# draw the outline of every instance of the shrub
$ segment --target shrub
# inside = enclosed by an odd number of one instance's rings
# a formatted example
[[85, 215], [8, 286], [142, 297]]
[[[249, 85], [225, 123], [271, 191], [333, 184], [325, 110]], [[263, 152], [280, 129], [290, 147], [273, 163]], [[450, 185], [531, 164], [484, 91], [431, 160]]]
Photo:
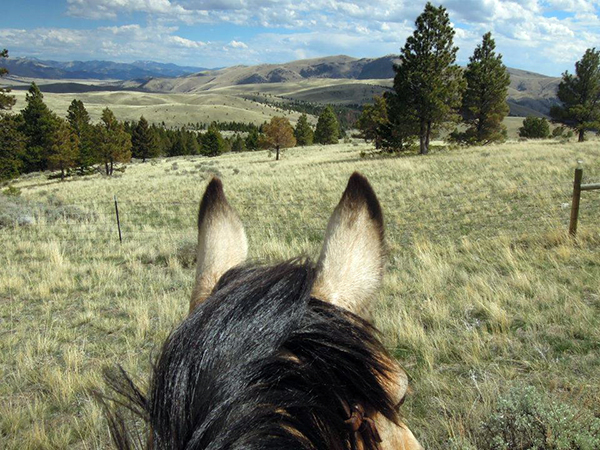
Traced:
[[585, 450], [600, 449], [600, 419], [596, 418], [589, 411], [585, 411], [554, 399], [530, 386], [513, 388], [506, 396], [500, 398], [495, 409], [489, 417], [481, 423], [480, 427], [477, 431], [475, 437], [477, 449], [504, 450], [569, 450], [574, 449]]
[[16, 197], [20, 196], [21, 194], [21, 190], [11, 185], [3, 191], [3, 194], [7, 196]]
[[62, 205], [60, 201], [52, 197], [48, 199], [48, 203], [44, 203], [32, 202], [17, 196], [10, 196], [0, 195], [0, 228], [16, 226], [24, 226], [35, 225], [40, 218], [44, 218], [47, 223], [54, 223], [60, 221], [64, 221], [81, 222], [94, 220], [98, 217], [94, 212], [85, 210], [75, 205]]
[[519, 130], [519, 136], [524, 138], [537, 139], [543, 139], [549, 137], [550, 133], [550, 128], [548, 120], [544, 118], [540, 118], [532, 116], [527, 116], [523, 122], [523, 126]]
[[197, 249], [197, 237], [183, 239], [178, 243], [176, 252], [177, 258], [183, 268], [192, 268], [196, 265]]

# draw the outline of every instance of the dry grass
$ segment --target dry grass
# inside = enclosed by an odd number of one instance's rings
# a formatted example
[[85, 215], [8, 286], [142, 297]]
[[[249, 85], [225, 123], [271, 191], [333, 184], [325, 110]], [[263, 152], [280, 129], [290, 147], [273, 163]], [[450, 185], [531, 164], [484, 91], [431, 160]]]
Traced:
[[[234, 121], [261, 124], [275, 115], [285, 116], [294, 124], [298, 119], [301, 113], [285, 111], [267, 103], [287, 103], [290, 99], [321, 104], [356, 104], [371, 103], [374, 95], [381, 94], [381, 86], [371, 84], [375, 80], [338, 80], [316, 79], [297, 82], [231, 86], [213, 89], [203, 92], [186, 94], [176, 93], [160, 93], [125, 91], [77, 93], [44, 93], [44, 100], [51, 110], [64, 117], [73, 98], [83, 101], [93, 121], [99, 121], [103, 108], [110, 107], [119, 120], [137, 121], [143, 115], [149, 122], [158, 124], [163, 122], [170, 127], [179, 127], [194, 123], [209, 123], [213, 121]], [[504, 121], [510, 139], [518, 139], [518, 128], [522, 126], [523, 117], [507, 117]], [[16, 97], [15, 111], [23, 109], [26, 105], [25, 99], [26, 91], [16, 90], [11, 93]], [[376, 80], [383, 85], [389, 84], [389, 80]], [[311, 122], [316, 123], [316, 117], [309, 116]]]
[[[142, 115], [151, 123], [158, 123], [165, 122], [166, 126], [178, 127], [193, 123], [209, 123], [213, 121], [234, 121], [260, 124], [268, 120], [275, 115], [287, 116], [294, 123], [301, 114], [294, 112], [287, 112], [275, 107], [252, 101], [227, 93], [213, 92], [201, 94], [174, 94], [146, 93], [131, 91], [118, 91], [115, 92], [65, 93], [66, 94], [44, 93], [44, 100], [51, 110], [62, 116], [66, 116], [67, 110], [71, 102], [75, 98], [83, 101], [93, 121], [99, 121], [103, 108], [110, 107], [119, 120], [137, 121]], [[15, 91], [11, 92], [17, 100], [14, 110], [23, 109], [26, 105], [25, 101], [26, 91]]]
[[[247, 225], [253, 260], [274, 261], [305, 253], [316, 258], [328, 216], [340, 196], [348, 176], [356, 169], [368, 176], [381, 199], [387, 223], [390, 248], [389, 271], [373, 314], [387, 345], [402, 362], [410, 377], [413, 392], [403, 408], [408, 423], [427, 448], [445, 448], [452, 437], [468, 438], [473, 429], [490, 411], [497, 397], [515, 383], [531, 384], [578, 405], [588, 405], [598, 413], [600, 378], [600, 200], [596, 192], [583, 193], [579, 240], [566, 237], [573, 170], [577, 159], [584, 159], [586, 180], [600, 180], [600, 152], [597, 141], [583, 144], [547, 143], [517, 143], [455, 151], [440, 150], [426, 157], [360, 159], [361, 144], [286, 150], [280, 163], [264, 152], [226, 155], [217, 159], [195, 157], [133, 165], [113, 179], [96, 176], [61, 183], [35, 177], [15, 183], [32, 203], [73, 203], [96, 214], [50, 221], [41, 216], [36, 226], [0, 230], [0, 325], [0, 447], [11, 449], [73, 448], [84, 449], [106, 448], [108, 441], [106, 426], [88, 391], [101, 386], [100, 369], [120, 363], [137, 377], [144, 378], [152, 356], [171, 328], [185, 316], [193, 278], [189, 248], [193, 246], [196, 206], [207, 180], [214, 172], [223, 178], [228, 195]], [[112, 195], [118, 195], [124, 232], [123, 246], [115, 237]]]

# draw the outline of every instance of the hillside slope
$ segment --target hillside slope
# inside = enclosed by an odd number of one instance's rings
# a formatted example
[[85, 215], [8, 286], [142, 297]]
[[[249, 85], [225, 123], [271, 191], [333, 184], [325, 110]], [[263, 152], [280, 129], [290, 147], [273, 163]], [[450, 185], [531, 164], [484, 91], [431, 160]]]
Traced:
[[[42, 82], [42, 92], [63, 93], [79, 93], [99, 91], [135, 91], [165, 94], [195, 94], [224, 92], [248, 98], [249, 93], [269, 95], [278, 97], [277, 101], [297, 101], [319, 103], [330, 103], [358, 105], [371, 102], [373, 94], [380, 94], [391, 87], [394, 74], [393, 65], [399, 58], [393, 54], [377, 58], [355, 58], [343, 55], [294, 61], [282, 64], [263, 64], [255, 66], [236, 66], [211, 70], [203, 70], [183, 76], [163, 76], [143, 77], [149, 69], [124, 68], [115, 63], [114, 72], [108, 72], [108, 65], [102, 73], [93, 72], [97, 79], [110, 76], [114, 79], [130, 74], [131, 78], [104, 83], [98, 82], [78, 81], [77, 76], [83, 76], [84, 72], [65, 72], [65, 68], [43, 67], [58, 80], [39, 79], [36, 71], [15, 73], [28, 73], [28, 78], [16, 76], [14, 71], [4, 82], [11, 85], [16, 89], [26, 89], [30, 81]], [[508, 68], [511, 79], [508, 101], [511, 115], [520, 117], [528, 115], [547, 116], [551, 106], [557, 103], [556, 92], [560, 79], [518, 69]], [[156, 70], [166, 71], [170, 65], [160, 65]], [[79, 63], [63, 63], [74, 70]], [[130, 66], [142, 65], [151, 63], [134, 63]], [[191, 70], [195, 68], [178, 68], [182, 70]], [[90, 70], [94, 62], [88, 62]], [[59, 80], [68, 76], [69, 80]]]

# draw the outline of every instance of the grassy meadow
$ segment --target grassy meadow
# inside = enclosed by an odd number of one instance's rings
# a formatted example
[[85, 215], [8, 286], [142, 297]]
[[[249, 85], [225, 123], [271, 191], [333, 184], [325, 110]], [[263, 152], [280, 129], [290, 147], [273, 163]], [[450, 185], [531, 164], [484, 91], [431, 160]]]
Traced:
[[[233, 121], [252, 123], [259, 125], [270, 120], [274, 116], [284, 116], [295, 124], [302, 113], [294, 111], [285, 111], [272, 103], [285, 104], [294, 100], [322, 104], [357, 104], [372, 103], [373, 96], [382, 94], [382, 87], [371, 83], [378, 81], [385, 85], [382, 80], [369, 80], [364, 81], [315, 79], [297, 82], [228, 86], [195, 93], [166, 93], [127, 91], [117, 91], [70, 93], [44, 93], [44, 101], [52, 111], [65, 118], [68, 108], [73, 99], [82, 100], [93, 122], [99, 121], [104, 108], [109, 107], [119, 120], [136, 121], [143, 115], [149, 122], [158, 124], [163, 122], [169, 127], [181, 127], [193, 123], [209, 123], [215, 120], [224, 122]], [[518, 139], [518, 130], [523, 124], [523, 117], [506, 117], [504, 121], [509, 139]], [[13, 90], [12, 95], [16, 96], [16, 104], [13, 109], [17, 111], [25, 109], [27, 90]], [[309, 121], [315, 125], [318, 118], [309, 114]]]
[[[164, 123], [170, 127], [180, 127], [192, 123], [209, 123], [213, 121], [234, 121], [259, 124], [268, 121], [275, 115], [285, 116], [293, 122], [297, 121], [301, 113], [284, 111], [274, 106], [249, 100], [228, 93], [214, 92], [199, 94], [169, 94], [128, 91], [110, 91], [106, 92], [71, 93], [44, 93], [44, 100], [51, 110], [64, 118], [72, 99], [82, 100], [93, 122], [99, 121], [104, 108], [109, 107], [119, 120], [137, 121], [142, 115], [151, 123]], [[17, 103], [13, 108], [17, 111], [26, 107], [25, 99], [27, 91], [15, 91], [11, 93], [16, 97]]]
[[[583, 192], [578, 240], [567, 236], [573, 173], [578, 160], [583, 160], [584, 182], [600, 181], [600, 142], [577, 143], [523, 142], [459, 150], [438, 149], [426, 157], [360, 158], [367, 145], [358, 143], [288, 149], [278, 163], [267, 151], [225, 155], [218, 158], [186, 157], [133, 164], [110, 179], [99, 175], [59, 182], [40, 175], [27, 177], [12, 184], [22, 192], [18, 198], [2, 197], [2, 202], [23, 205], [33, 225], [0, 228], [0, 449], [106, 449], [110, 438], [100, 410], [89, 391], [102, 388], [101, 368], [120, 364], [138, 379], [144, 379], [161, 342], [185, 316], [193, 280], [193, 252], [197, 206], [206, 183], [214, 174], [222, 178], [228, 196], [247, 226], [252, 260], [270, 262], [302, 255], [317, 258], [327, 220], [353, 170], [368, 176], [384, 208], [390, 254], [383, 290], [373, 306], [373, 318], [391, 352], [398, 357], [409, 376], [412, 391], [402, 409], [407, 423], [426, 449], [477, 448], [482, 425], [498, 405], [498, 399], [517, 386], [533, 386], [547, 396], [584, 414], [600, 414], [600, 191]], [[113, 195], [117, 195], [124, 238], [120, 245], [115, 224]]]

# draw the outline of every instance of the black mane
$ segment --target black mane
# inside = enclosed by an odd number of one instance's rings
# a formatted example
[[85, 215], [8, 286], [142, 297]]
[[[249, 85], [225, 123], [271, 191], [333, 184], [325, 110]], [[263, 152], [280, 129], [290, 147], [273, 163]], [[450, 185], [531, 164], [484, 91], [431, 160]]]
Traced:
[[[106, 375], [110, 386], [120, 394], [117, 404], [122, 408], [110, 408], [108, 415], [113, 440], [119, 449], [129, 449], [145, 445], [154, 449], [218, 449], [273, 450], [277, 449], [344, 450], [354, 448], [354, 436], [343, 421], [348, 418], [344, 405], [359, 403], [372, 413], [379, 412], [397, 423], [396, 406], [382, 385], [391, 367], [374, 328], [356, 315], [310, 296], [315, 274], [315, 268], [308, 263], [293, 261], [270, 267], [244, 267], [232, 269], [223, 276], [210, 297], [173, 331], [164, 344], [154, 368], [148, 393], [143, 395], [122, 370]], [[122, 413], [123, 406], [149, 425], [149, 438], [139, 439], [128, 428], [132, 424]], [[366, 448], [374, 448], [374, 444], [366, 441]]]

